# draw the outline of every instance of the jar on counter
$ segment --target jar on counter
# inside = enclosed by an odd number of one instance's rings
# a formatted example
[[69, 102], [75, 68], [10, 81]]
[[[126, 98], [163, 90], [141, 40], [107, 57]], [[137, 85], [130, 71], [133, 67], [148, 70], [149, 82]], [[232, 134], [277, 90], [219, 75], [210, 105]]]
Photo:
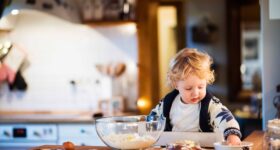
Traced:
[[266, 150], [279, 150], [280, 148], [280, 119], [272, 119], [274, 120], [269, 120], [267, 124], [267, 129], [264, 135], [263, 144], [263, 149]]

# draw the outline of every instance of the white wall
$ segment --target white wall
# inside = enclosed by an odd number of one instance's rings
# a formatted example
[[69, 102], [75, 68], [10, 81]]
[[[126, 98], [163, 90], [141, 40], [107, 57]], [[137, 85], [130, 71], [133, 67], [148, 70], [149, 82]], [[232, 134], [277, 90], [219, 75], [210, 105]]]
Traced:
[[[82, 110], [96, 109], [98, 100], [108, 97], [111, 91], [110, 87], [109, 78], [102, 75], [95, 68], [95, 64], [104, 64], [112, 62], [125, 62], [127, 67], [125, 74], [119, 79], [121, 92], [129, 101], [129, 107], [135, 108], [137, 96], [137, 44], [136, 33], [127, 28], [136, 29], [135, 25], [128, 25], [112, 27], [100, 27], [97, 29], [79, 24], [74, 24], [69, 22], [45, 13], [33, 10], [22, 10], [18, 16], [14, 29], [9, 33], [0, 32], [1, 41], [10, 40], [23, 48], [28, 53], [27, 60], [29, 64], [22, 71], [24, 77], [28, 85], [27, 92], [10, 92], [6, 84], [0, 84], [0, 110], [55, 110], [59, 109]], [[75, 86], [69, 84], [70, 80], [75, 80], [78, 84]], [[100, 80], [100, 84], [96, 84], [96, 80]]]
[[273, 100], [275, 96], [280, 95], [280, 93], [276, 93], [276, 86], [280, 84], [280, 63], [279, 59], [280, 55], [280, 41], [279, 43], [280, 35], [280, 19], [270, 20], [269, 17], [269, 0], [262, 0], [260, 1], [261, 7], [261, 27], [262, 49], [262, 66], [263, 70], [262, 73], [263, 73], [262, 77], [263, 85], [262, 83], [263, 95], [263, 103], [262, 101], [263, 109], [263, 127], [266, 128], [266, 124], [268, 120], [275, 118], [276, 110], [274, 106], [273, 105]]

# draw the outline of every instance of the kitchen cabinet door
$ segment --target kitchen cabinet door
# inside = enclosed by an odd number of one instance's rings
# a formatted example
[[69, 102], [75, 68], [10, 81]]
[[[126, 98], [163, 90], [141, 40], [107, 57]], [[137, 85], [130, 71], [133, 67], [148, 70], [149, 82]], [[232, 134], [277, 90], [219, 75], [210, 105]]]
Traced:
[[105, 146], [98, 136], [95, 129], [95, 125], [93, 124], [59, 124], [58, 127], [58, 132], [59, 142], [57, 143], [61, 144], [64, 142], [69, 141], [73, 142], [76, 145], [81, 145], [100, 146]]

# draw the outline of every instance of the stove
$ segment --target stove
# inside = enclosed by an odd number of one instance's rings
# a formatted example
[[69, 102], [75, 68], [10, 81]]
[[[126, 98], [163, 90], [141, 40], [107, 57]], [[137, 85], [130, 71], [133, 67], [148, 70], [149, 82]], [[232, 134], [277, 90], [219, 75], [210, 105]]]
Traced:
[[94, 123], [93, 112], [38, 112], [34, 113], [0, 113], [0, 150], [24, 150], [41, 145], [57, 145], [61, 144], [66, 141], [73, 141], [77, 145], [99, 145], [103, 144], [100, 140], [95, 130]]
[[51, 144], [57, 144], [58, 142], [58, 134], [57, 125], [55, 124], [0, 124], [0, 149], [8, 149], [9, 147], [13, 149], [18, 149], [16, 148], [17, 146], [20, 150], [20, 147], [24, 148], [25, 147], [31, 147], [40, 145]]

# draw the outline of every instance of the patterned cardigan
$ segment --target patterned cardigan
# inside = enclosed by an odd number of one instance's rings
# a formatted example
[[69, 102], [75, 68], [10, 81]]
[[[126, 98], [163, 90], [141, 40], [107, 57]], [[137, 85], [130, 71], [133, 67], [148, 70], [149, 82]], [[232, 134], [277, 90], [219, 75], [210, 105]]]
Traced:
[[[201, 104], [199, 119], [200, 132], [215, 132], [219, 130], [219, 131], [223, 132], [224, 138], [227, 139], [228, 135], [233, 134], [238, 135], [241, 139], [241, 134], [238, 123], [235, 119], [231, 112], [221, 103], [219, 99], [212, 95], [207, 91], [206, 94], [205, 98], [200, 102]], [[155, 116], [159, 116], [163, 115], [166, 119], [165, 131], [172, 131], [172, 126], [169, 113], [173, 102], [176, 97], [179, 93], [178, 89], [173, 91], [166, 95], [159, 103], [150, 113], [148, 117], [148, 118], [152, 119], [154, 115]]]

